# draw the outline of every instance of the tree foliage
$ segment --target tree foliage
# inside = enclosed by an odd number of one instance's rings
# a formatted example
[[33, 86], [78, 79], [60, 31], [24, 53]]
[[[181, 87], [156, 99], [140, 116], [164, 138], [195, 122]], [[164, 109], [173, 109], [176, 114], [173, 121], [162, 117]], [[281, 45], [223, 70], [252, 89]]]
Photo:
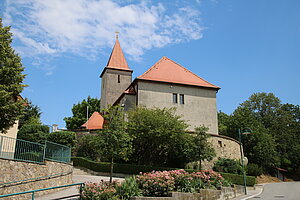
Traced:
[[178, 149], [185, 149], [181, 147], [186, 143], [184, 141], [189, 137], [184, 135], [186, 130], [187, 126], [186, 122], [181, 119], [180, 116], [176, 116], [174, 113], [174, 109], [166, 109], [168, 108], [160, 109], [157, 108], [149, 109], [143, 107], [139, 107], [128, 112], [128, 119], [127, 130], [129, 134], [133, 137], [133, 145], [134, 151], [130, 161], [140, 164], [163, 166], [172, 163], [175, 158], [179, 155]]
[[37, 124], [26, 124], [22, 126], [18, 132], [17, 137], [19, 139], [27, 140], [28, 141], [40, 143], [44, 143], [47, 139], [49, 132], [49, 127], [45, 125]]
[[23, 102], [17, 99], [22, 91], [25, 85], [22, 84], [25, 77], [22, 73], [24, 69], [22, 65], [20, 57], [17, 55], [11, 46], [12, 40], [12, 33], [10, 33], [10, 27], [3, 27], [2, 23], [2, 19], [0, 17], [0, 123], [0, 132], [5, 132], [8, 128], [12, 126], [22, 113], [23, 106]]
[[195, 132], [196, 134], [194, 138], [194, 142], [192, 154], [191, 159], [192, 157], [193, 161], [200, 161], [199, 166], [199, 170], [201, 170], [201, 161], [208, 160], [206, 161], [211, 161], [216, 155], [214, 148], [211, 145], [208, 141], [209, 135], [207, 134], [208, 128], [203, 126], [201, 126], [195, 128]]
[[52, 142], [64, 145], [69, 147], [72, 148], [75, 146], [76, 142], [76, 136], [75, 132], [67, 131], [58, 131], [56, 132], [55, 132], [48, 134], [47, 140]]
[[272, 93], [255, 93], [249, 97], [249, 99], [245, 101], [230, 115], [220, 112], [218, 116], [219, 122], [220, 133], [237, 139], [237, 129], [247, 127], [251, 128], [254, 134], [245, 136], [243, 136], [243, 141], [245, 150], [245, 154], [249, 159], [250, 162], [257, 164], [266, 170], [271, 171], [276, 167], [281, 167], [290, 170], [295, 170], [300, 168], [300, 158], [299, 154], [300, 146], [300, 110], [299, 105], [285, 104], [281, 104], [281, 100]]
[[82, 126], [81, 125], [85, 123], [87, 119], [87, 106], [88, 108], [89, 113], [88, 117], [90, 117], [95, 111], [100, 112], [100, 100], [96, 98], [91, 98], [89, 95], [88, 98], [83, 100], [84, 101], [77, 103], [79, 104], [74, 104], [72, 108], [72, 112], [73, 116], [71, 117], [65, 117], [64, 120], [66, 123], [66, 128], [69, 130], [73, 130], [78, 129]]
[[132, 149], [132, 139], [130, 136], [125, 130], [124, 112], [120, 106], [112, 106], [104, 110], [105, 115], [104, 116], [105, 119], [107, 123], [105, 125], [105, 129], [99, 135], [102, 141], [103, 141], [102, 146], [102, 152], [103, 150], [110, 161], [111, 165], [110, 182], [112, 182], [113, 164], [115, 159], [119, 159], [128, 160], [130, 153], [131, 155]]
[[23, 114], [20, 116], [19, 121], [19, 129], [25, 124], [41, 124], [40, 118], [41, 114], [41, 112], [40, 108], [36, 105], [33, 104], [30, 100], [26, 98], [25, 100], [26, 104], [26, 106], [24, 106]]

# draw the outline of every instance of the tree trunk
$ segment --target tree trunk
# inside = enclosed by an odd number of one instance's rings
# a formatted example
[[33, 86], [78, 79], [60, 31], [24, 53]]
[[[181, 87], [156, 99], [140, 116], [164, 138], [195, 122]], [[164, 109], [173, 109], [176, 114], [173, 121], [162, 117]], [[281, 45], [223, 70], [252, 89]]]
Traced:
[[202, 168], [202, 161], [200, 159], [199, 164], [199, 169], [201, 172]]
[[110, 168], [111, 166], [110, 171], [110, 183], [112, 183], [113, 167], [114, 163], [113, 162], [113, 157], [111, 160], [111, 164]]

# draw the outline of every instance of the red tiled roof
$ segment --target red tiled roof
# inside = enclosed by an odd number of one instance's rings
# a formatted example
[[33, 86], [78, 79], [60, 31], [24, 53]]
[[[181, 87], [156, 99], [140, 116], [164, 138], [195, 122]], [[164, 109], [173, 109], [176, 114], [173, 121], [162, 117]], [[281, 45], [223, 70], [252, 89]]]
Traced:
[[123, 92], [126, 94], [136, 94], [136, 92], [133, 86], [131, 85]]
[[206, 87], [217, 89], [221, 89], [219, 87], [212, 84], [203, 79], [185, 68], [168, 58], [164, 56], [163, 58], [162, 58], [142, 75], [137, 77], [137, 79], [156, 81], [164, 82], [175, 83], [190, 85]]
[[118, 40], [119, 39], [117, 39], [107, 64], [107, 68], [113, 68], [117, 69], [130, 70], [130, 69], [124, 56], [122, 49]]
[[99, 112], [94, 112], [90, 118], [89, 118], [87, 122], [86, 122], [80, 127], [84, 127], [89, 130], [96, 129], [101, 129], [103, 128], [104, 120], [104, 119]]

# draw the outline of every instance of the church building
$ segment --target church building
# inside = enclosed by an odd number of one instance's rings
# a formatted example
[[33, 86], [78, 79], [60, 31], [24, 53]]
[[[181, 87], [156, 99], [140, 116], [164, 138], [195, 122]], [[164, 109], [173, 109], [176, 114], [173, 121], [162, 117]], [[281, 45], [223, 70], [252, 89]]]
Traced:
[[120, 105], [124, 107], [125, 111], [138, 106], [143, 106], [149, 108], [167, 108], [176, 107], [176, 114], [181, 116], [190, 125], [188, 129], [193, 132], [195, 127], [203, 125], [209, 128], [208, 134], [218, 134], [217, 110], [216, 103], [216, 94], [220, 88], [212, 84], [170, 59], [164, 56], [144, 73], [136, 78], [132, 82], [132, 69], [130, 69], [125, 58], [119, 42], [117, 38], [106, 67], [103, 70], [100, 76], [102, 80], [101, 91], [101, 109], [106, 108], [110, 105]]

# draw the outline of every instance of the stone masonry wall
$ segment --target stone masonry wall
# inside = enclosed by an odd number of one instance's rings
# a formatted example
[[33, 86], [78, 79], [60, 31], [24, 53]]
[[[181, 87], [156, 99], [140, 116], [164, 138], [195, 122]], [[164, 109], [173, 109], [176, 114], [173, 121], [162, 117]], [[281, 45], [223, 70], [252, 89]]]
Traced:
[[[39, 164], [24, 162], [10, 160], [0, 159], [0, 195], [25, 191], [38, 189], [57, 186], [64, 185], [72, 183], [72, 165], [61, 163], [49, 161], [45, 161], [45, 164]], [[27, 195], [10, 196], [12, 197], [3, 198], [0, 200], [9, 199], [30, 199], [32, 194], [25, 194]], [[44, 178], [36, 180], [31, 180], [9, 184], [1, 185], [1, 183], [6, 183], [15, 181], [19, 181], [29, 179], [34, 179], [40, 177], [50, 176], [52, 175], [57, 175], [49, 178]], [[55, 190], [48, 190], [36, 193], [35, 196], [38, 196], [53, 192]], [[59, 175], [57, 174], [64, 173], [64, 175]]]
[[219, 190], [207, 189], [201, 189], [199, 193], [190, 193], [176, 192], [172, 192], [172, 196], [170, 197], [132, 197], [131, 200], [225, 200], [234, 198], [242, 194], [243, 194], [243, 190], [240, 189], [241, 186], [236, 186], [235, 188], [227, 187], [223, 187]]
[[202, 168], [205, 169], [211, 169], [213, 166], [215, 161], [218, 160], [219, 157], [224, 158], [228, 158], [238, 160], [241, 158], [240, 147], [240, 146], [239, 142], [232, 138], [220, 135], [217, 135], [211, 134], [211, 136], [208, 140], [211, 144], [213, 148], [214, 148], [216, 153], [216, 157], [211, 161], [210, 162], [204, 161], [202, 164]]

